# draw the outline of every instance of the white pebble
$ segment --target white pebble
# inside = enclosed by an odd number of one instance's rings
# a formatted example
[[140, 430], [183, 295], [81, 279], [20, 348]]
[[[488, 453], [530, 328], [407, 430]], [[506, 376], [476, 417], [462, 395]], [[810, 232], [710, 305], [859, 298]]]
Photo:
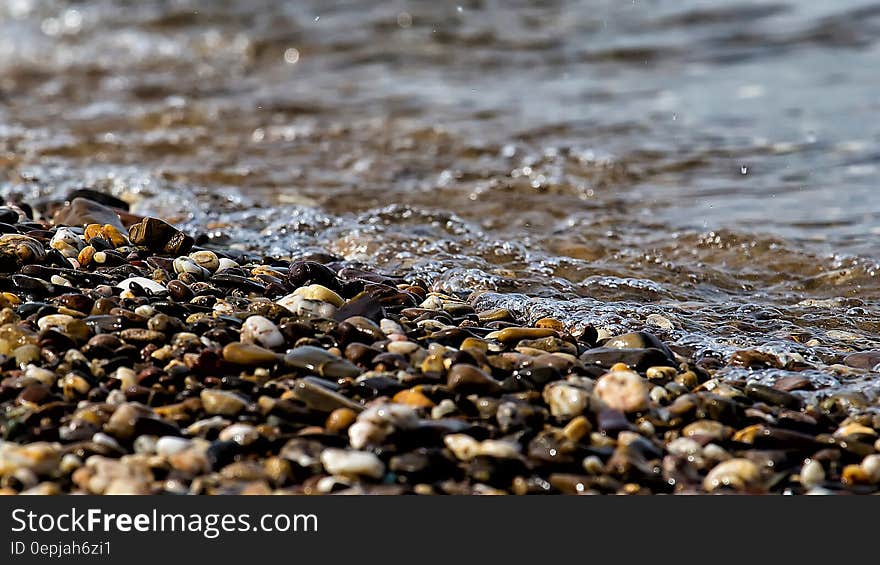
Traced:
[[218, 272], [227, 269], [240, 267], [238, 263], [231, 259], [225, 258], [219, 258], [217, 270]]
[[156, 442], [155, 451], [159, 456], [168, 457], [180, 453], [190, 448], [194, 444], [191, 440], [184, 438], [173, 436], [162, 436]]
[[235, 423], [222, 430], [219, 435], [219, 439], [223, 441], [232, 441], [243, 446], [250, 445], [259, 439], [260, 435], [256, 428], [252, 425], [241, 423]]
[[269, 349], [278, 347], [284, 344], [285, 340], [283, 335], [275, 324], [270, 320], [262, 316], [255, 315], [247, 318], [242, 326], [240, 337], [242, 342], [256, 344]]
[[328, 448], [321, 453], [321, 461], [325, 469], [333, 475], [352, 476], [365, 476], [378, 479], [383, 476], [385, 467], [381, 460], [371, 452]]
[[825, 472], [822, 466], [818, 461], [811, 460], [804, 464], [799, 474], [800, 482], [805, 488], [810, 489], [819, 485], [825, 480]]
[[143, 277], [129, 277], [115, 286], [124, 290], [130, 290], [132, 283], [136, 283], [145, 289], [155, 293], [162, 292], [166, 290], [164, 286], [150, 279]]

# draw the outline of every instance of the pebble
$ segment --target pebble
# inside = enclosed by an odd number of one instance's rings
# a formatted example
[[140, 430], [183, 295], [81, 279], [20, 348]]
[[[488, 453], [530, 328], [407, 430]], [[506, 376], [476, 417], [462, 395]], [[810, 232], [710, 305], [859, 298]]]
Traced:
[[218, 437], [221, 441], [232, 441], [242, 446], [250, 445], [260, 439], [260, 432], [252, 425], [241, 423], [235, 423], [223, 429], [220, 433]]
[[271, 321], [263, 316], [255, 315], [247, 318], [242, 326], [240, 337], [242, 343], [246, 343], [255, 344], [270, 349], [276, 348], [284, 345], [285, 339], [278, 327]]
[[486, 335], [486, 339], [499, 341], [503, 343], [508, 343], [528, 339], [532, 340], [556, 335], [558, 333], [554, 330], [549, 328], [512, 327], [490, 333]]
[[321, 463], [330, 474], [351, 477], [364, 476], [379, 479], [384, 475], [385, 466], [377, 456], [370, 452], [328, 448], [321, 453]]
[[337, 408], [329, 414], [325, 423], [325, 428], [332, 433], [340, 433], [345, 431], [354, 423], [357, 418], [357, 412], [349, 408]]
[[614, 365], [610, 371], [598, 379], [594, 390], [596, 397], [609, 407], [626, 413], [646, 410], [650, 402], [649, 394], [650, 390], [646, 380], [637, 373], [630, 370], [624, 365]]
[[563, 382], [555, 382], [545, 386], [542, 397], [549, 407], [552, 415], [556, 418], [565, 421], [569, 420], [583, 413], [589, 405], [591, 391]]
[[379, 445], [392, 433], [397, 429], [408, 430], [416, 427], [420, 419], [413, 408], [399, 404], [381, 404], [369, 407], [359, 414], [356, 422], [349, 427], [348, 432], [351, 446], [358, 450], [370, 445]]
[[332, 318], [338, 309], [332, 304], [317, 300], [312, 300], [296, 294], [290, 294], [277, 300], [277, 303], [296, 315], [303, 316], [309, 316], [317, 318]]
[[703, 482], [703, 486], [706, 491], [711, 492], [719, 488], [731, 488], [742, 491], [755, 489], [761, 486], [761, 476], [759, 468], [753, 461], [743, 458], [734, 458], [720, 463], [709, 472]]
[[803, 465], [799, 474], [800, 482], [806, 489], [810, 489], [819, 486], [825, 481], [826, 475], [821, 463], [814, 460], [810, 460]]
[[223, 347], [222, 356], [224, 360], [237, 365], [253, 366], [258, 365], [272, 364], [282, 359], [281, 355], [263, 347], [252, 344], [237, 342], [232, 342]]
[[307, 300], [318, 301], [330, 304], [337, 308], [341, 307], [345, 304], [345, 300], [334, 291], [326, 287], [319, 284], [313, 284], [298, 288], [289, 296], [300, 296]]
[[453, 366], [449, 371], [447, 377], [447, 385], [452, 392], [463, 394], [494, 394], [500, 391], [501, 387], [500, 383], [488, 375], [479, 368], [470, 364], [462, 363]]
[[210, 389], [205, 389], [200, 394], [200, 398], [205, 411], [208, 415], [234, 416], [243, 411], [247, 406], [247, 401], [235, 393], [227, 391]]
[[155, 452], [156, 454], [167, 458], [191, 448], [193, 444], [191, 440], [184, 438], [172, 436], [165, 436], [158, 438], [155, 444]]
[[56, 443], [42, 442], [35, 442], [23, 445], [0, 440], [0, 477], [10, 476], [20, 469], [26, 469], [38, 475], [46, 475], [55, 471], [62, 459], [61, 445]]
[[150, 279], [143, 277], [130, 277], [117, 284], [116, 287], [125, 290], [130, 290], [132, 283], [134, 283], [145, 289], [155, 293], [160, 293], [166, 291], [165, 287], [158, 283]]

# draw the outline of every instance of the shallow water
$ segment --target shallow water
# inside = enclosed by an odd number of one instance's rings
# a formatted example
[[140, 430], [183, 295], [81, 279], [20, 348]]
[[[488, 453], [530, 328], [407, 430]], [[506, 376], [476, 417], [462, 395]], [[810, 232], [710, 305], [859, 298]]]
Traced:
[[[651, 329], [682, 346], [725, 356], [744, 346], [797, 356], [823, 368], [850, 351], [880, 347], [880, 288], [874, 241], [880, 231], [880, 204], [875, 185], [880, 162], [879, 79], [880, 4], [858, 1], [751, 2], [679, 0], [498, 2], [340, 2], [253, 0], [85, 0], [7, 0], [0, 4], [0, 193], [53, 197], [82, 186], [107, 189], [133, 202], [135, 211], [165, 215], [215, 241], [286, 257], [327, 253], [429, 280], [439, 291], [470, 293], [479, 306], [503, 305], [533, 319], [547, 314], [612, 332], [643, 328], [650, 314], [662, 314], [673, 327]], [[834, 377], [828, 370], [816, 380], [877, 393], [871, 377]], [[773, 380], [770, 371], [746, 376]]]

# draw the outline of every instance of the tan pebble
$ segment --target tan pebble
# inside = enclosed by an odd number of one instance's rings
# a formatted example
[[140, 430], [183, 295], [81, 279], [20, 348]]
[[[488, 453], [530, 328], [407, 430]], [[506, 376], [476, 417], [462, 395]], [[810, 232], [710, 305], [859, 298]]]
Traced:
[[234, 364], [251, 366], [256, 365], [270, 364], [278, 361], [282, 358], [279, 354], [258, 345], [239, 342], [232, 342], [224, 346], [222, 353], [224, 360]]
[[546, 328], [554, 330], [558, 332], [564, 332], [566, 329], [565, 325], [560, 321], [553, 318], [546, 317], [538, 320], [535, 324], [536, 327], [541, 328]]
[[345, 300], [335, 292], [328, 288], [318, 284], [313, 284], [298, 288], [293, 293], [294, 296], [301, 296], [306, 299], [319, 301], [331, 304], [338, 308], [345, 304]]
[[506, 343], [527, 339], [536, 339], [558, 335], [555, 330], [547, 328], [538, 328], [512, 327], [492, 332], [485, 337], [489, 340], [495, 340]]
[[572, 419], [563, 429], [563, 435], [568, 439], [572, 441], [577, 442], [590, 433], [592, 427], [588, 419], [582, 415], [579, 415]]
[[89, 245], [81, 249], [78, 254], [76, 258], [77, 262], [80, 266], [85, 266], [89, 265], [92, 261], [96, 252], [96, 250], [93, 246]]
[[236, 394], [228, 391], [205, 389], [200, 394], [200, 398], [205, 411], [209, 415], [233, 416], [244, 410], [248, 402]]
[[877, 432], [871, 428], [857, 423], [849, 423], [851, 424], [843, 425], [834, 432], [833, 436], [837, 438], [845, 438], [858, 435], [861, 436], [877, 437]]
[[404, 404], [417, 408], [432, 408], [436, 404], [419, 391], [414, 389], [406, 389], [395, 394], [392, 400], [397, 403]]
[[466, 337], [462, 342], [460, 348], [462, 350], [473, 349], [484, 353], [488, 353], [488, 343], [481, 339], [473, 337]]
[[647, 369], [646, 374], [646, 378], [651, 381], [657, 382], [660, 384], [664, 384], [676, 378], [677, 372], [675, 368], [666, 366], [655, 366]]
[[675, 382], [691, 390], [699, 385], [699, 379], [697, 375], [692, 371], [686, 371], [675, 376], [674, 381]]
[[444, 443], [453, 453], [459, 459], [465, 461], [471, 460], [479, 455], [480, 446], [480, 442], [471, 437], [464, 434], [450, 434], [444, 437]]
[[821, 463], [815, 460], [811, 460], [804, 464], [799, 474], [799, 478], [800, 482], [805, 488], [809, 489], [819, 485], [825, 480], [826, 475]]
[[420, 347], [417, 343], [409, 341], [392, 341], [386, 346], [387, 352], [406, 356], [420, 349]]
[[650, 399], [649, 394], [650, 390], [647, 381], [637, 373], [626, 368], [621, 364], [616, 364], [609, 372], [599, 378], [594, 389], [597, 397], [604, 403], [611, 408], [625, 412], [638, 412], [648, 409]]
[[699, 420], [689, 424], [682, 429], [682, 435], [686, 437], [698, 437], [703, 436], [709, 438], [713, 441], [724, 440], [729, 439], [733, 431], [730, 427], [726, 426], [719, 422], [711, 420]]
[[719, 488], [727, 487], [739, 490], [748, 490], [758, 488], [761, 483], [761, 476], [759, 468], [753, 461], [743, 458], [735, 458], [723, 462], [714, 467], [705, 478], [703, 484], [705, 490], [711, 492]]
[[340, 433], [346, 430], [355, 422], [357, 415], [354, 410], [347, 408], [339, 408], [332, 411], [328, 417], [325, 424], [325, 428], [332, 433]]

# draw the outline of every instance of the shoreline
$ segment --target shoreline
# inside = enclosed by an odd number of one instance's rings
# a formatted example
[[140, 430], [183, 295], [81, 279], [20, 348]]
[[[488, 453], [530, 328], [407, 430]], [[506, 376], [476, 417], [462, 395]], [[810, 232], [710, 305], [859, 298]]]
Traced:
[[[5, 273], [0, 315], [0, 433], [0, 487], [3, 493], [180, 494], [358, 493], [415, 494], [615, 494], [731, 492], [758, 493], [872, 493], [880, 489], [880, 414], [852, 399], [804, 394], [815, 385], [795, 373], [808, 367], [793, 363], [790, 375], [771, 386], [713, 378], [722, 365], [690, 358], [645, 330], [607, 337], [586, 324], [574, 333], [559, 320], [546, 317], [528, 325], [504, 308], [478, 311], [463, 298], [432, 293], [426, 285], [341, 262], [285, 261], [248, 256], [232, 249], [209, 249], [161, 219], [129, 215], [122, 200], [90, 191], [78, 191], [59, 209], [46, 212], [54, 221], [32, 221], [29, 207], [1, 207], [0, 265]], [[778, 358], [746, 350], [734, 362], [739, 367], [772, 367]], [[849, 366], [869, 370], [879, 359], [869, 351], [846, 357]]]

